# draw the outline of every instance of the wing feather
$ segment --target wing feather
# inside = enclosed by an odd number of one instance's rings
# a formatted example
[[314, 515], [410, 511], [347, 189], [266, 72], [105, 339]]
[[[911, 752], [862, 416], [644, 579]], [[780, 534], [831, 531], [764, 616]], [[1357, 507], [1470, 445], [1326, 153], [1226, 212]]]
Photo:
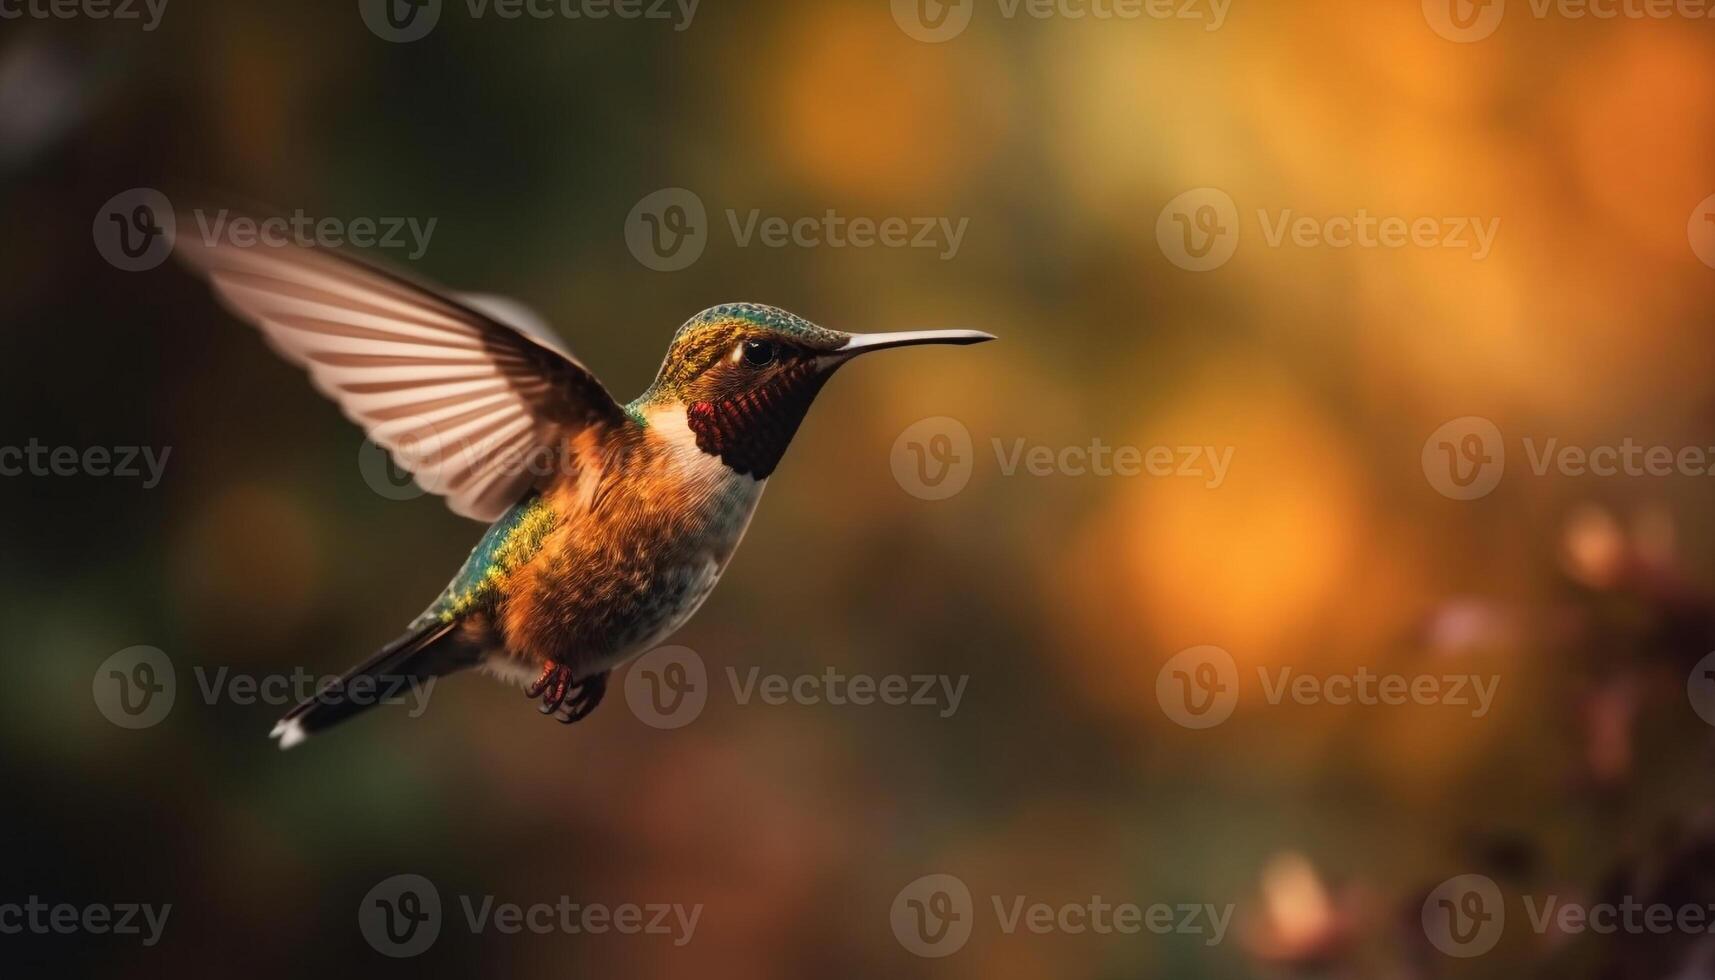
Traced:
[[587, 427], [622, 424], [624, 412], [596, 378], [538, 321], [520, 312], [517, 327], [501, 318], [524, 308], [492, 296], [462, 300], [329, 250], [292, 246], [240, 246], [181, 236], [177, 251], [190, 266], [205, 275], [226, 307], [258, 328], [273, 349], [308, 372], [315, 387], [330, 397], [429, 492], [445, 496], [454, 513], [491, 522], [545, 478], [569, 436]]

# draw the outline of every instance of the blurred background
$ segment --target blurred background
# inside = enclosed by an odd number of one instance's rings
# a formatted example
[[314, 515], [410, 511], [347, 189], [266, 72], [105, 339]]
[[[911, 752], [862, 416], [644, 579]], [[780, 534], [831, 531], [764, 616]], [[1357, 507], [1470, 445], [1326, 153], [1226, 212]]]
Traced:
[[[1545, 445], [1715, 447], [1715, 223], [1715, 34], [1693, 17], [1570, 18], [1549, 7], [1387, 2], [1176, 2], [1186, 16], [1080, 17], [992, 0], [709, 3], [652, 16], [518, 17], [447, 0], [426, 36], [400, 41], [351, 1], [283, 5], [172, 0], [155, 22], [31, 15], [0, 21], [0, 444], [171, 450], [158, 479], [41, 472], [0, 477], [0, 599], [7, 665], [0, 688], [1, 902], [172, 904], [158, 944], [115, 935], [0, 934], [0, 964], [18, 976], [407, 975], [798, 977], [1710, 976], [1708, 936], [1577, 934], [1531, 928], [1522, 897], [1715, 904], [1711, 726], [1699, 716], [1701, 659], [1715, 649], [1715, 483], [1704, 469], [1604, 477], [1532, 462]], [[284, 707], [203, 693], [204, 677], [337, 673], [396, 635], [451, 577], [482, 529], [366, 467], [363, 436], [175, 262], [130, 272], [103, 258], [104, 208], [134, 188], [236, 197], [281, 214], [434, 220], [428, 247], [382, 246], [369, 254], [450, 287], [516, 296], [541, 312], [619, 396], [645, 388], [676, 325], [719, 301], [765, 301], [840, 330], [980, 327], [1001, 343], [878, 357], [842, 371], [810, 413], [719, 590], [677, 638], [707, 665], [707, 707], [683, 728], [647, 725], [618, 690], [575, 729], [546, 723], [516, 690], [471, 676], [447, 681], [421, 718], [390, 707], [282, 754], [265, 735]], [[459, 897], [510, 903], [702, 905], [694, 936], [472, 932]], [[918, 705], [740, 702], [727, 674], [967, 677], [956, 712]], [[1496, 685], [1492, 707], [1271, 702], [1260, 677], [1468, 676]], [[1224, 936], [1004, 928], [1016, 897], [1030, 904], [1199, 904], [1232, 910]], [[1074, 449], [1101, 445], [1230, 449], [1224, 479], [1010, 468], [1014, 448]], [[956, 249], [838, 245], [821, 232], [776, 248], [741, 233], [753, 216], [821, 219], [933, 218], [966, 227]], [[447, 914], [432, 949], [396, 960], [365, 939], [358, 912], [378, 884], [402, 872], [431, 880]], [[1449, 956], [1435, 943], [1432, 892], [1460, 875], [1483, 875], [1505, 896], [1506, 932], [1480, 956]], [[125, 729], [101, 703], [105, 661], [140, 644], [171, 658], [177, 698], [158, 724]], [[1238, 699], [1220, 725], [1192, 729], [1170, 707], [1175, 654], [1205, 645], [1230, 655]], [[968, 941], [919, 956], [899, 918], [924, 875], [952, 875], [968, 889]], [[669, 272], [635, 250], [650, 195], [677, 187], [705, 208], [695, 260]], [[1498, 433], [1505, 474], [1473, 500], [1435, 474], [1443, 424], [1474, 417]], [[1328, 220], [1362, 215], [1433, 223], [1434, 242], [1334, 248]], [[909, 478], [924, 418], [952, 444], [968, 484], [944, 497]], [[1498, 231], [1482, 255], [1443, 234], [1465, 217]], [[1224, 235], [1225, 262], [1197, 262], [1191, 235]]]

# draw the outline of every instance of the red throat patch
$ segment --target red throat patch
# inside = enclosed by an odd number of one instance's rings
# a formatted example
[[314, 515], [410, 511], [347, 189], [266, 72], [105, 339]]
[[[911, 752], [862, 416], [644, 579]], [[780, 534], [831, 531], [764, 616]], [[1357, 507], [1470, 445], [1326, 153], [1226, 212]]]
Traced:
[[687, 409], [687, 422], [703, 452], [718, 456], [729, 468], [760, 480], [768, 477], [778, 464], [828, 374], [808, 360], [785, 371], [767, 385], [722, 400], [693, 402]]

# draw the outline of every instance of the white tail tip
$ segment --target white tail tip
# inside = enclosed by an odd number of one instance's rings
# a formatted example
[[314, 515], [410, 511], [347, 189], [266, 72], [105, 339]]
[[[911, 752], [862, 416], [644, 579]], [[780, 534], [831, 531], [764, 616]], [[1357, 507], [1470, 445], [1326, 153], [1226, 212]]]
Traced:
[[289, 749], [305, 740], [307, 736], [299, 723], [295, 720], [289, 720], [278, 723], [270, 733], [270, 738], [277, 738], [281, 741], [279, 747], [283, 750]]

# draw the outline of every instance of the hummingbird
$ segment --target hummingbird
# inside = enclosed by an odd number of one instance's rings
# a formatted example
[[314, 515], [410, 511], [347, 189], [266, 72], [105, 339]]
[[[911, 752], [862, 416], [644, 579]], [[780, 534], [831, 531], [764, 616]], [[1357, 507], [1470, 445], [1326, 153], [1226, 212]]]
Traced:
[[708, 598], [744, 535], [766, 485], [823, 385], [843, 364], [870, 352], [930, 344], [972, 344], [996, 339], [985, 332], [955, 329], [859, 334], [829, 329], [772, 306], [731, 302], [698, 312], [676, 330], [652, 385], [622, 405], [549, 327], [524, 306], [499, 296], [448, 292], [333, 249], [305, 244], [249, 245], [184, 236], [175, 250], [234, 314], [258, 327], [273, 350], [309, 373], [311, 381], [426, 491], [444, 497], [452, 512], [490, 524], [457, 574], [402, 635], [288, 712], [270, 733], [285, 749], [378, 703], [377, 690], [477, 668], [522, 687], [541, 712], [567, 725], [587, 717], [602, 701], [611, 671], [675, 634]]

